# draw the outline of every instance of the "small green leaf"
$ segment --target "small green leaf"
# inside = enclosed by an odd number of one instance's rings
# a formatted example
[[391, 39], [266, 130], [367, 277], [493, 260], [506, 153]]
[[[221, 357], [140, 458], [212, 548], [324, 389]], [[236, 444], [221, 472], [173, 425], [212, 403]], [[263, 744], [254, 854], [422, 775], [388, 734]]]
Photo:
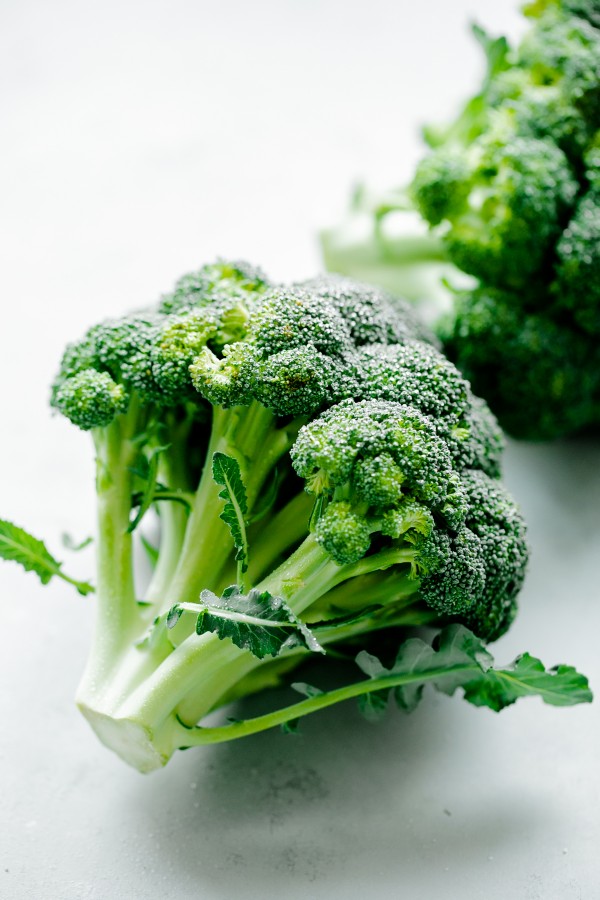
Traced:
[[177, 610], [192, 610], [197, 613], [196, 633], [215, 632], [220, 639], [230, 638], [239, 648], [248, 650], [259, 659], [269, 656], [276, 656], [283, 651], [298, 646], [302, 646], [314, 652], [324, 652], [309, 629], [292, 611], [282, 598], [275, 597], [266, 591], [250, 590], [246, 595], [235, 585], [226, 589], [221, 598], [206, 589], [201, 593], [200, 604], [181, 604], [169, 613], [175, 615]]
[[285, 722], [280, 725], [282, 733], [292, 735], [298, 735], [300, 730], [300, 719], [292, 719], [292, 720]]
[[170, 446], [166, 445], [154, 448], [147, 456], [141, 454], [136, 467], [132, 470], [144, 483], [143, 490], [132, 497], [132, 505], [138, 507], [137, 512], [127, 528], [128, 533], [132, 533], [138, 526], [154, 501], [157, 488], [157, 477], [160, 454]]
[[36, 573], [43, 584], [47, 584], [53, 576], [58, 574], [61, 565], [50, 553], [43, 542], [37, 539], [23, 529], [6, 520], [0, 520], [0, 557], [6, 560], [15, 561], [27, 571], [32, 571]]
[[62, 572], [61, 563], [54, 558], [47, 549], [44, 543], [21, 528], [6, 520], [0, 520], [0, 558], [18, 563], [27, 571], [35, 572], [43, 584], [47, 584], [54, 575], [73, 585], [81, 595], [86, 595], [93, 592], [94, 588], [91, 584], [73, 579]]
[[322, 690], [314, 686], [304, 683], [295, 682], [290, 685], [291, 688], [302, 695], [310, 698], [315, 697], [323, 693]]
[[93, 543], [93, 537], [90, 536], [80, 542], [76, 542], [69, 533], [63, 532], [61, 538], [63, 546], [67, 549], [73, 552], [78, 552], [84, 549]]
[[177, 624], [183, 613], [184, 609], [179, 605], [174, 605], [168, 612], [166, 616], [166, 624], [167, 628], [171, 629]]
[[154, 567], [158, 561], [159, 553], [158, 549], [153, 545], [150, 542], [143, 534], [141, 540], [142, 545], [147, 554], [150, 561]]
[[238, 575], [247, 571], [248, 565], [248, 550], [245, 518], [247, 511], [247, 497], [238, 460], [221, 452], [214, 452], [212, 463], [212, 470], [214, 481], [223, 488], [218, 496], [226, 502], [220, 517], [229, 527], [237, 553], [235, 558], [238, 563]]
[[385, 715], [388, 706], [389, 694], [389, 690], [382, 690], [380, 691], [372, 691], [363, 695], [358, 698], [359, 709], [362, 715], [369, 721], [374, 722], [379, 720]]

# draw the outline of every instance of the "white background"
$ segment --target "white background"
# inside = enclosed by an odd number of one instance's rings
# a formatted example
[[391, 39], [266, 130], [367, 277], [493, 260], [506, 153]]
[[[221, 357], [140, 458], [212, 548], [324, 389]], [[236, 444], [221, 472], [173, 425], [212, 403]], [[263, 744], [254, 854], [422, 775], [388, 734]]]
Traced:
[[[309, 277], [320, 265], [315, 233], [341, 216], [351, 182], [364, 177], [378, 187], [405, 181], [419, 152], [417, 124], [450, 116], [482, 65], [465, 23], [473, 16], [493, 30], [516, 35], [522, 26], [512, 0], [257, 0], [126, 2], [6, 0], [0, 6], [0, 210], [1, 300], [4, 326], [0, 330], [0, 513], [42, 535], [59, 555], [62, 530], [82, 538], [93, 529], [93, 454], [87, 437], [48, 412], [48, 387], [65, 343], [97, 319], [151, 302], [181, 274], [218, 255], [247, 257], [277, 278]], [[71, 703], [89, 643], [93, 604], [58, 583], [43, 590], [34, 577], [6, 564], [0, 570], [0, 897], [7, 900], [155, 900], [193, 898], [407, 898], [414, 900], [596, 900], [599, 896], [600, 706], [561, 710], [526, 701], [498, 716], [434, 694], [408, 719], [395, 713], [377, 726], [364, 722], [351, 704], [307, 719], [299, 738], [269, 733], [237, 743], [177, 755], [165, 770], [148, 777], [136, 774], [100, 745]], [[581, 441], [542, 446], [510, 443], [506, 477], [529, 519], [533, 559], [519, 620], [494, 651], [502, 663], [526, 648], [550, 663], [575, 663], [599, 690], [600, 445]], [[90, 575], [92, 553], [73, 557], [69, 568]]]

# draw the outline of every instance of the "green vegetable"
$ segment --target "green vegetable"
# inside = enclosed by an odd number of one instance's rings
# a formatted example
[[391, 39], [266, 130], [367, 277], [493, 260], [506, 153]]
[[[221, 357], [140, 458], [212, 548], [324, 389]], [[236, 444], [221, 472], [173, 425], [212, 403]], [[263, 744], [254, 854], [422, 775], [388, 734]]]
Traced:
[[[513, 619], [528, 557], [523, 518], [500, 482], [501, 434], [493, 416], [406, 305], [393, 305], [380, 292], [343, 279], [321, 278], [301, 285], [271, 286], [260, 272], [246, 264], [220, 262], [185, 277], [157, 308], [93, 327], [66, 351], [52, 390], [52, 406], [92, 436], [96, 451], [98, 508], [96, 618], [95, 638], [76, 702], [102, 741], [141, 772], [163, 765], [178, 748], [239, 737], [278, 724], [294, 730], [298, 717], [350, 697], [358, 697], [367, 716], [381, 710], [391, 689], [402, 708], [413, 708], [427, 682], [450, 694], [461, 686], [468, 701], [498, 709], [529, 693], [566, 706], [592, 699], [585, 679], [566, 666], [550, 671], [526, 655], [511, 669], [494, 669], [484, 643], [504, 634]], [[369, 677], [332, 691], [303, 686], [307, 699], [248, 722], [206, 729], [204, 717], [238, 698], [285, 682], [300, 664], [307, 675], [312, 659], [324, 656], [330, 668], [339, 657], [355, 657]], [[5, 522], [0, 554], [38, 573], [44, 582], [63, 571], [39, 542]], [[147, 586], [133, 576], [133, 542], [144, 546], [154, 570]], [[159, 519], [159, 547], [143, 532], [153, 511]], [[436, 629], [432, 645], [414, 635], [423, 625]], [[388, 658], [390, 641], [401, 647], [395, 663]], [[73, 582], [82, 593], [90, 586]]]
[[515, 49], [502, 38], [492, 40], [478, 27], [474, 31], [487, 56], [487, 69], [482, 86], [449, 126], [424, 132], [431, 151], [421, 162], [408, 189], [377, 199], [357, 194], [349, 222], [322, 237], [326, 265], [333, 271], [365, 278], [411, 299], [430, 303], [435, 296], [448, 312], [437, 325], [446, 350], [480, 395], [487, 399], [503, 426], [517, 437], [548, 439], [581, 431], [600, 424], [600, 149], [600, 15], [595, 0], [537, 0], [526, 8], [532, 26]]

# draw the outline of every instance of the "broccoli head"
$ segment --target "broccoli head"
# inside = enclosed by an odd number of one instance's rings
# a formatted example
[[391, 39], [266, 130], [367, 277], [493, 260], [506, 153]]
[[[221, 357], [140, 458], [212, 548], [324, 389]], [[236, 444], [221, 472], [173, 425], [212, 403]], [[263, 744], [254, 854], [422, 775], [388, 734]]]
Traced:
[[[354, 207], [356, 224], [323, 236], [327, 266], [348, 276], [364, 270], [373, 281], [428, 307], [433, 299], [443, 308], [435, 329], [448, 355], [490, 405], [502, 425], [515, 436], [545, 440], [592, 429], [600, 423], [600, 399], [597, 340], [600, 333], [600, 176], [600, 14], [596, 0], [534, 0], [525, 10], [531, 25], [515, 48], [502, 38], [491, 39], [477, 26], [474, 31], [488, 58], [483, 82], [450, 125], [424, 132], [431, 149], [419, 164], [409, 187]], [[412, 218], [416, 209], [429, 228], [429, 237], [415, 230]], [[363, 234], [349, 243], [343, 235]]]
[[[251, 265], [221, 261], [179, 281], [175, 291], [149, 310], [92, 327], [82, 339], [67, 348], [52, 390], [51, 406], [92, 437], [96, 451], [98, 508], [96, 626], [92, 648], [77, 703], [102, 741], [142, 772], [164, 764], [176, 749], [233, 738], [281, 724], [341, 699], [429, 681], [466, 686], [468, 699], [498, 708], [515, 700], [514, 679], [504, 678], [502, 691], [483, 642], [501, 636], [512, 620], [527, 561], [524, 520], [498, 480], [502, 438], [492, 415], [454, 365], [446, 360], [410, 309], [373, 289], [346, 280], [319, 279], [291, 286], [273, 285]], [[361, 651], [357, 660], [380, 674], [332, 692], [309, 691], [309, 699], [243, 723], [206, 727], [204, 718], [235, 699], [282, 683], [294, 669], [332, 648], [328, 661]], [[69, 578], [43, 545], [17, 527], [0, 520], [0, 554], [36, 571], [44, 583], [56, 575], [88, 594], [93, 586]], [[539, 675], [526, 692], [540, 692], [544, 679], [552, 679], [553, 691], [544, 693], [568, 704], [590, 699], [586, 682], [575, 673]], [[404, 640], [396, 668], [388, 675], [366, 651]], [[136, 545], [149, 547], [153, 574], [145, 581], [132, 565]], [[414, 630], [425, 625], [440, 629], [439, 645], [423, 645]]]

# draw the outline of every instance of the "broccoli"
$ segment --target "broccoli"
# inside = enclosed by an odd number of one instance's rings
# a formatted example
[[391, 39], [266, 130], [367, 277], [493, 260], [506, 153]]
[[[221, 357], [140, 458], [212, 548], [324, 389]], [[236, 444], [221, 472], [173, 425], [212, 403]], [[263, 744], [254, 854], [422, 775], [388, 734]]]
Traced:
[[544, 440], [592, 429], [600, 424], [600, 210], [598, 184], [600, 133], [600, 14], [595, 0], [534, 0], [525, 10], [532, 24], [518, 46], [512, 49], [504, 38], [491, 39], [479, 27], [474, 30], [487, 55], [487, 69], [482, 86], [449, 126], [424, 130], [431, 151], [419, 164], [409, 187], [372, 201], [362, 192], [355, 199], [353, 216], [343, 228], [323, 235], [324, 256], [330, 270], [362, 277], [415, 301], [443, 303], [444, 309], [435, 327], [447, 354], [471, 382], [476, 393], [486, 398], [503, 426], [516, 437]]
[[[462, 687], [468, 701], [498, 710], [523, 695], [539, 693], [549, 702], [564, 705], [590, 700], [586, 680], [567, 665], [550, 671], [527, 653], [509, 669], [494, 669], [484, 643], [503, 635], [513, 619], [528, 557], [524, 521], [500, 482], [501, 431], [492, 415], [407, 305], [392, 302], [381, 292], [341, 278], [320, 278], [292, 286], [276, 285], [246, 263], [218, 262], [187, 276], [154, 308], [95, 326], [66, 350], [50, 396], [52, 407], [93, 438], [97, 462], [98, 526], [95, 636], [76, 702], [102, 741], [141, 772], [164, 765], [176, 749], [236, 738], [279, 724], [291, 728], [300, 716], [356, 695], [367, 709], [392, 692], [400, 706], [411, 709], [427, 681], [449, 694]], [[296, 682], [305, 699], [247, 721], [207, 727], [206, 715], [247, 694], [283, 683], [292, 671], [331, 650], [328, 660], [354, 655], [366, 678], [325, 692]], [[69, 578], [43, 544], [5, 520], [0, 523], [0, 555], [36, 572], [44, 582], [58, 574], [85, 595], [93, 585]], [[149, 548], [154, 567], [148, 585], [133, 573], [133, 547], [139, 541]], [[383, 638], [398, 640], [400, 652], [387, 668], [370, 652], [386, 645]], [[147, 513], [158, 513], [159, 547], [150, 545]], [[426, 626], [437, 630], [426, 642], [416, 630]]]

